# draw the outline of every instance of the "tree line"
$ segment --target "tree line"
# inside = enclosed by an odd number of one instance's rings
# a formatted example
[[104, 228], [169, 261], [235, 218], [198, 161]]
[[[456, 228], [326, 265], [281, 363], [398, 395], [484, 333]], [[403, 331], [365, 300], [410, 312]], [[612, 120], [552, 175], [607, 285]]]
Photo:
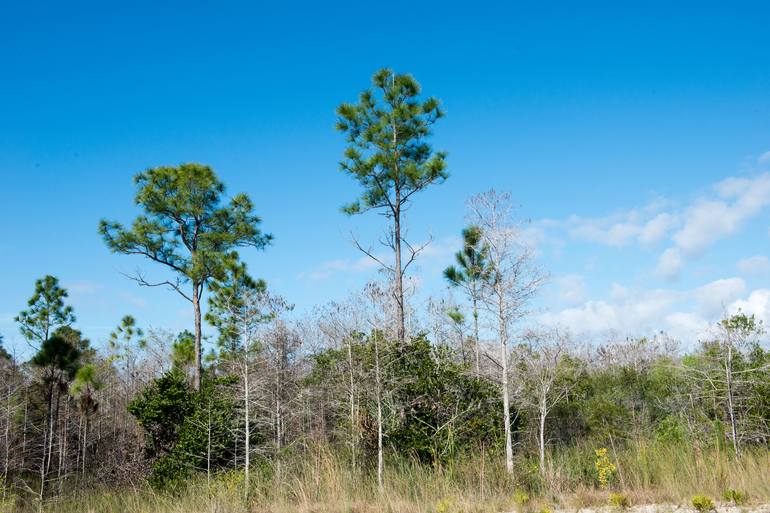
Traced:
[[[2, 495], [44, 499], [95, 484], [132, 485], [146, 481], [159, 490], [180, 487], [191, 475], [212, 478], [222, 472], [240, 473], [246, 500], [269, 462], [277, 472], [286, 455], [302, 455], [315, 443], [333, 447], [356, 473], [373, 476], [383, 488], [388, 464], [403, 456], [436, 468], [482, 452], [503, 462], [510, 480], [523, 487], [544, 491], [555, 484], [554, 454], [572, 447], [599, 447], [617, 450], [636, 441], [729, 448], [736, 459], [745, 451], [767, 450], [770, 434], [770, 354], [761, 343], [765, 328], [755, 317], [739, 312], [726, 316], [700, 344], [684, 353], [667, 335], [602, 343], [578, 339], [566, 331], [526, 323], [532, 300], [547, 278], [525, 240], [510, 195], [492, 190], [471, 196], [456, 262], [443, 272], [451, 293], [418, 305], [408, 271], [425, 247], [407, 239], [405, 212], [420, 192], [447, 179], [446, 153], [433, 150], [429, 142], [433, 125], [445, 115], [437, 98], [424, 98], [414, 77], [385, 69], [374, 74], [371, 88], [337, 109], [337, 127], [348, 143], [339, 167], [361, 185], [361, 195], [342, 210], [351, 215], [374, 211], [386, 219], [382, 244], [389, 256], [358, 239], [354, 245], [380, 265], [380, 277], [341, 301], [330, 302], [301, 317], [290, 315], [293, 305], [250, 274], [238, 251], [268, 249], [272, 241], [247, 194], [226, 197], [225, 185], [210, 166], [192, 163], [148, 169], [134, 176], [135, 202], [142, 212], [129, 225], [102, 219], [98, 231], [111, 252], [140, 256], [166, 274], [156, 281], [139, 271], [129, 277], [142, 287], [166, 287], [191, 303], [191, 331], [142, 330], [141, 321], [127, 314], [98, 349], [78, 330], [67, 292], [53, 275], [37, 280], [27, 306], [14, 319], [34, 355], [24, 362], [0, 346]], [[204, 352], [203, 321], [217, 330], [209, 352]], [[598, 486], [603, 482], [588, 469], [573, 480]]]

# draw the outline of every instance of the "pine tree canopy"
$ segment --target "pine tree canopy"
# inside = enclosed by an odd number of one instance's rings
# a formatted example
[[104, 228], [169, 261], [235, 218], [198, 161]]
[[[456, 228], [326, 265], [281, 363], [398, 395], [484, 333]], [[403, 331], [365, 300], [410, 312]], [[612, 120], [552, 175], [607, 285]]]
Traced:
[[351, 175], [362, 185], [363, 191], [359, 199], [343, 207], [344, 213], [353, 214], [377, 208], [386, 208], [386, 215], [391, 215], [416, 192], [433, 183], [439, 183], [447, 178], [445, 159], [446, 152], [433, 152], [427, 139], [431, 134], [431, 127], [443, 114], [439, 100], [431, 97], [424, 100], [419, 99], [421, 87], [411, 75], [394, 73], [391, 69], [383, 69], [374, 74], [372, 81], [374, 88], [361, 93], [358, 104], [344, 103], [337, 108], [337, 129], [346, 134], [348, 145], [344, 155], [345, 159], [340, 164], [342, 170]]

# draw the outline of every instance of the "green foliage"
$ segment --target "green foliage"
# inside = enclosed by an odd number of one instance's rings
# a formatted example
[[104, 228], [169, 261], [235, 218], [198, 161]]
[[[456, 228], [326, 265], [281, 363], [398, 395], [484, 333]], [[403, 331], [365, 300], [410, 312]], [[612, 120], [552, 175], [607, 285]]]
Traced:
[[21, 333], [27, 340], [42, 343], [48, 339], [50, 335], [56, 328], [70, 325], [75, 322], [75, 318], [72, 307], [63, 302], [68, 295], [67, 291], [60, 286], [57, 278], [47, 274], [44, 278], [36, 280], [34, 293], [28, 301], [28, 309], [21, 311], [14, 319], [19, 325]]
[[627, 496], [623, 494], [614, 492], [609, 495], [608, 501], [611, 506], [622, 509], [626, 509], [630, 506], [630, 502]]
[[210, 279], [224, 279], [226, 259], [233, 248], [247, 246], [262, 248], [272, 239], [259, 230], [260, 218], [253, 214], [253, 204], [246, 194], [236, 194], [227, 205], [221, 205], [225, 187], [210, 167], [194, 163], [187, 163], [174, 167], [157, 167], [137, 174], [134, 179], [137, 189], [135, 201], [145, 212], [136, 218], [129, 229], [119, 223], [101, 220], [99, 230], [107, 245], [113, 252], [140, 255], [167, 266], [180, 275], [182, 279], [202, 283]]
[[[148, 283], [139, 273], [135, 279], [142, 285], [166, 285], [190, 301], [195, 312], [195, 387], [199, 388], [202, 371], [201, 358], [201, 296], [210, 281], [226, 280], [229, 266], [239, 258], [234, 249], [241, 247], [263, 248], [271, 242], [271, 236], [262, 233], [259, 228], [260, 218], [253, 213], [253, 204], [246, 194], [236, 194], [227, 204], [223, 204], [224, 185], [210, 167], [194, 163], [187, 163], [174, 167], [152, 168], [136, 175], [134, 181], [137, 187], [135, 203], [145, 211], [135, 219], [131, 227], [127, 228], [117, 222], [102, 220], [99, 225], [99, 231], [110, 250], [116, 253], [141, 255], [165, 266], [177, 276], [173, 281], [168, 280], [157, 283]], [[182, 291], [185, 284], [191, 284], [190, 291]]]
[[3, 346], [3, 337], [1, 333], [0, 336], [0, 360], [12, 360], [11, 356]]
[[662, 444], [675, 444], [685, 442], [688, 437], [686, 427], [680, 418], [672, 415], [667, 416], [662, 418], [655, 427], [655, 440]]
[[[345, 134], [349, 144], [345, 152], [345, 160], [340, 164], [343, 171], [354, 177], [362, 185], [363, 193], [359, 199], [344, 207], [345, 212], [353, 214], [375, 208], [398, 209], [415, 193], [434, 183], [443, 181], [448, 176], [445, 170], [445, 152], [434, 153], [425, 139], [431, 134], [431, 127], [443, 114], [437, 99], [429, 98], [423, 101], [419, 100], [421, 88], [411, 75], [395, 73], [388, 69], [383, 69], [374, 74], [372, 80], [375, 90], [367, 90], [361, 93], [357, 104], [345, 103], [337, 108], [337, 129]], [[391, 196], [397, 190], [397, 195]]]
[[86, 364], [79, 368], [75, 375], [75, 379], [70, 387], [69, 392], [77, 401], [78, 410], [81, 415], [88, 416], [97, 412], [99, 404], [96, 398], [96, 392], [103, 387], [103, 382], [99, 379], [96, 366], [93, 364]]
[[73, 328], [70, 326], [61, 326], [54, 331], [53, 335], [63, 338], [79, 350], [81, 354], [80, 358], [82, 362], [89, 362], [93, 360], [96, 355], [96, 349], [92, 347], [89, 339], [84, 337], [81, 331]]
[[724, 500], [732, 503], [736, 506], [744, 505], [748, 499], [748, 493], [734, 489], [728, 489], [723, 492], [723, 498]]
[[212, 470], [227, 468], [230, 462], [238, 425], [238, 415], [232, 386], [237, 379], [229, 377], [204, 379], [200, 391], [191, 390], [184, 374], [177, 370], [172, 370], [157, 380], [140, 394], [129, 406], [129, 410], [136, 418], [147, 434], [147, 456], [153, 460], [152, 472], [148, 480], [155, 488], [166, 488], [178, 486], [185, 477], [210, 466]]
[[46, 369], [44, 380], [49, 383], [62, 378], [72, 379], [75, 375], [80, 365], [81, 350], [64, 337], [55, 334], [42, 343], [37, 353], [31, 358], [30, 363], [34, 366]]
[[0, 474], [0, 512], [11, 512], [16, 510], [17, 497], [13, 488], [6, 480], [4, 475]]
[[184, 420], [192, 411], [192, 398], [193, 394], [190, 390], [185, 375], [177, 370], [172, 370], [156, 380], [128, 405], [128, 409], [145, 431], [147, 435], [147, 453], [149, 457], [157, 457], [170, 453], [178, 439], [178, 432]]
[[[502, 422], [499, 416], [499, 391], [491, 381], [474, 379], [461, 364], [457, 364], [453, 354], [447, 347], [433, 347], [423, 335], [412, 339], [404, 349], [393, 345], [389, 346], [391, 364], [387, 369], [387, 378], [389, 382], [397, 385], [393, 387], [393, 397], [396, 408], [404, 412], [399, 421], [388, 433], [387, 441], [407, 454], [412, 454], [422, 461], [432, 462], [450, 459], [463, 451], [476, 448], [483, 443], [491, 445], [498, 441]], [[405, 354], [409, 357], [398, 357]]]
[[92, 364], [86, 364], [78, 369], [75, 375], [75, 379], [70, 390], [73, 395], [79, 394], [84, 388], [89, 387], [93, 388], [94, 390], [98, 390], [102, 388], [103, 384], [98, 378], [97, 373], [96, 366]]
[[245, 263], [240, 262], [235, 259], [230, 259], [226, 264], [226, 277], [219, 281], [213, 282], [210, 287], [212, 294], [209, 300], [209, 310], [206, 315], [206, 320], [219, 331], [218, 346], [226, 353], [234, 353], [240, 349], [240, 345], [238, 329], [238, 316], [245, 309], [244, 297], [251, 293], [263, 293], [267, 290], [265, 280], [256, 280], [249, 276]]
[[444, 499], [439, 500], [436, 504], [434, 509], [435, 513], [450, 513], [456, 509], [454, 509], [455, 505], [451, 499], [444, 498]]
[[764, 331], [763, 329], [762, 322], [757, 320], [754, 314], [748, 315], [739, 311], [738, 313], [720, 321], [720, 324], [729, 332], [730, 332], [740, 339], [745, 339], [756, 334], [760, 334]]
[[[386, 446], [396, 448], [399, 454], [411, 456], [422, 462], [433, 463], [452, 461], [461, 454], [476, 450], [483, 444], [490, 448], [498, 443], [502, 427], [501, 410], [498, 387], [491, 380], [475, 379], [447, 347], [433, 347], [423, 335], [409, 340], [404, 347], [393, 341], [379, 341], [385, 403], [383, 424]], [[369, 336], [356, 336], [352, 347], [354, 366], [360, 369], [360, 391], [366, 412], [361, 420], [365, 447], [372, 451], [376, 446], [375, 407], [372, 378], [374, 374], [374, 346], [373, 337], [382, 335], [374, 333]], [[341, 370], [347, 367], [347, 352], [343, 349], [331, 349], [316, 355], [315, 364], [306, 384], [332, 390], [339, 379]], [[342, 427], [350, 421], [344, 409], [339, 409], [337, 421]]]
[[489, 247], [482, 240], [481, 228], [477, 226], [470, 226], [462, 230], [463, 244], [463, 249], [455, 254], [456, 266], [449, 266], [444, 271], [444, 276], [452, 286], [478, 286], [490, 277], [491, 269], [488, 259]]
[[185, 371], [191, 367], [194, 362], [195, 356], [195, 340], [194, 336], [191, 332], [184, 330], [178, 334], [171, 347], [171, 359], [174, 368], [183, 371]]
[[696, 510], [700, 513], [706, 513], [715, 510], [715, 505], [712, 499], [705, 495], [697, 495], [692, 498], [691, 503]]
[[514, 492], [514, 501], [520, 508], [528, 504], [530, 500], [529, 494], [525, 491], [517, 488]]
[[115, 350], [119, 351], [121, 357], [129, 357], [128, 353], [132, 352], [134, 344], [140, 349], [146, 347], [146, 340], [143, 339], [144, 333], [142, 329], [137, 326], [135, 318], [131, 315], [127, 315], [122, 318], [119, 326], [110, 334], [109, 341], [110, 347]]

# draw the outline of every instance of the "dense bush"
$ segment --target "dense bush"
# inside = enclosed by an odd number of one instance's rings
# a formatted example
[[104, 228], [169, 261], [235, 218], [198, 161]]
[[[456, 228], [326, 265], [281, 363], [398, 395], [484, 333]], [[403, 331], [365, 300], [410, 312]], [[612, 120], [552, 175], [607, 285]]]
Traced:
[[181, 371], [174, 369], [156, 380], [129, 405], [129, 409], [147, 433], [147, 456], [153, 460], [152, 471], [149, 480], [153, 486], [161, 488], [175, 485], [192, 471], [216, 470], [230, 466], [233, 460], [233, 448], [235, 444], [239, 419], [233, 389], [236, 379], [228, 377], [218, 378], [206, 376], [198, 393], [191, 389], [185, 376]]

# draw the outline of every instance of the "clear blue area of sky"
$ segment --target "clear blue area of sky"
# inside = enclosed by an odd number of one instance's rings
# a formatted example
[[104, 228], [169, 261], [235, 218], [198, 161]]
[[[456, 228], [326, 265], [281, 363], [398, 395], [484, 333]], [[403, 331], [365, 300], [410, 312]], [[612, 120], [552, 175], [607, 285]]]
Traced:
[[[752, 175], [754, 161], [770, 148], [770, 5], [765, 2], [269, 2], [5, 2], [0, 13], [0, 279], [0, 331], [8, 342], [22, 343], [11, 318], [26, 304], [36, 278], [53, 273], [69, 286], [81, 329], [99, 342], [125, 313], [133, 313], [143, 325], [179, 329], [189, 325], [189, 308], [168, 291], [141, 289], [120, 274], [140, 267], [153, 274], [161, 271], [138, 257], [111, 256], [96, 233], [101, 217], [127, 222], [134, 216], [132, 175], [148, 167], [195, 160], [215, 167], [231, 193], [248, 192], [276, 243], [264, 253], [243, 252], [250, 269], [302, 309], [343, 295], [372, 274], [336, 269], [360, 258], [348, 241], [350, 230], [374, 241], [383, 220], [375, 216], [348, 218], [338, 208], [357, 194], [357, 185], [337, 169], [344, 143], [334, 127], [336, 105], [356, 98], [376, 69], [385, 66], [416, 75], [426, 93], [441, 98], [448, 114], [435, 128], [434, 147], [449, 151], [449, 181], [418, 196], [409, 216], [413, 237], [446, 240], [462, 229], [466, 196], [492, 187], [511, 191], [524, 216], [534, 219], [603, 216], [646, 205], [660, 196], [685, 205], [728, 176]], [[589, 297], [604, 297], [613, 282], [630, 287], [695, 287], [704, 281], [732, 276], [736, 259], [767, 251], [767, 222], [754, 220], [726, 246], [703, 257], [698, 265], [711, 270], [707, 280], [694, 271], [673, 285], [650, 275], [661, 249], [612, 248], [574, 241], [558, 252], [543, 252], [543, 263], [552, 275], [585, 274]], [[441, 262], [421, 268], [427, 283], [439, 288]]]

